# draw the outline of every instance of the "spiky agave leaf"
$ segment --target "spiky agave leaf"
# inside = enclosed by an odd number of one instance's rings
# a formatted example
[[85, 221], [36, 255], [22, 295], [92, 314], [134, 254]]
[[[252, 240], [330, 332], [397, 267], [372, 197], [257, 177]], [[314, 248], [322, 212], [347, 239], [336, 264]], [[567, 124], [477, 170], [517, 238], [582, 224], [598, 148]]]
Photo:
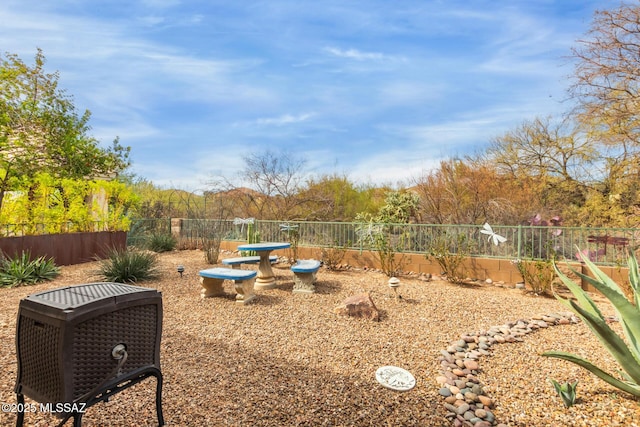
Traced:
[[[583, 260], [596, 279], [574, 271], [578, 276], [592, 285], [610, 301], [618, 313], [623, 330], [629, 341], [630, 346], [610, 328], [597, 306], [581, 287], [559, 271], [554, 261], [554, 268], [562, 281], [574, 295], [577, 301], [568, 300], [555, 293], [557, 299], [580, 317], [609, 352], [617, 361], [624, 371], [623, 376], [629, 381], [622, 381], [614, 377], [584, 358], [569, 353], [556, 351], [544, 352], [543, 356], [559, 358], [578, 364], [615, 387], [640, 397], [640, 360], [638, 346], [638, 342], [640, 338], [640, 312], [637, 307], [629, 302], [620, 288], [616, 283], [589, 260], [585, 258]], [[635, 280], [634, 291], [637, 287], [637, 263], [633, 254], [629, 257], [630, 280]], [[630, 272], [635, 268], [635, 272]]]
[[620, 380], [612, 376], [603, 370], [582, 357], [570, 353], [559, 351], [551, 351], [543, 353], [543, 356], [558, 358], [568, 361], [583, 367], [591, 372], [606, 382], [619, 389], [627, 392], [635, 396], [640, 397], [640, 385]]
[[[622, 338], [615, 333], [604, 320], [597, 317], [582, 308], [573, 301], [566, 300], [562, 299], [564, 304], [578, 315], [593, 332], [595, 335], [614, 358], [615, 358], [622, 368], [629, 376], [634, 383], [640, 384], [640, 365], [635, 358], [631, 351]], [[547, 353], [543, 353], [543, 356], [551, 356]]]
[[[591, 261], [585, 258], [584, 261], [596, 279], [574, 271], [579, 277], [593, 286], [610, 301], [617, 313], [625, 335], [630, 345], [630, 349], [637, 363], [640, 364], [640, 309], [629, 301], [620, 287]], [[629, 264], [630, 277], [638, 274], [637, 269], [637, 263], [635, 259], [635, 255], [631, 252], [629, 258]], [[579, 289], [581, 293], [588, 297], [577, 284], [572, 291], [576, 296], [575, 288]], [[634, 292], [634, 298], [638, 299], [637, 292]], [[598, 317], [605, 321], [600, 313]], [[584, 309], [584, 304], [580, 304]], [[567, 281], [563, 280], [566, 285]], [[635, 273], [631, 272], [635, 269]]]

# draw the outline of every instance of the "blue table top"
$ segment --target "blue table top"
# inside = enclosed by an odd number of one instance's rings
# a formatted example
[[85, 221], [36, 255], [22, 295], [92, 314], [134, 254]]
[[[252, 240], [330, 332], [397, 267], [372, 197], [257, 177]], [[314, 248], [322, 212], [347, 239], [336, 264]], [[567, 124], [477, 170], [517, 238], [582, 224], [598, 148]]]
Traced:
[[269, 251], [273, 250], [289, 248], [291, 243], [285, 242], [262, 242], [260, 243], [246, 244], [240, 245], [236, 248], [239, 250], [246, 251]]
[[240, 270], [224, 268], [212, 268], [208, 269], [199, 271], [199, 275], [203, 277], [212, 278], [231, 280], [244, 280], [252, 278], [256, 276], [257, 272], [253, 270]]

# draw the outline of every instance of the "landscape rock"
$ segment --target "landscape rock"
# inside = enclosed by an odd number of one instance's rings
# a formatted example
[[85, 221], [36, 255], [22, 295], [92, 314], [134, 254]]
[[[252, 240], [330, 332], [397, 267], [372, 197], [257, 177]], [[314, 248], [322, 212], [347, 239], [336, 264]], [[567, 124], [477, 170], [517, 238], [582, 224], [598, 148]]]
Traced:
[[361, 318], [370, 319], [370, 320], [379, 321], [379, 313], [371, 297], [367, 292], [349, 297], [343, 301], [340, 305], [334, 308], [334, 313], [341, 316]]

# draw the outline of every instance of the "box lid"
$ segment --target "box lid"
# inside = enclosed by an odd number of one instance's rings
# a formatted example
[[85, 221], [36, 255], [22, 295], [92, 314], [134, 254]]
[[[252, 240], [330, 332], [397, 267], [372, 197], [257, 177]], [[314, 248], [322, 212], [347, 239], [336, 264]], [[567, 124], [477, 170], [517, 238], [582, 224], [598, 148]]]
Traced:
[[119, 283], [109, 282], [99, 282], [65, 287], [45, 291], [27, 296], [21, 302], [21, 307], [26, 307], [41, 312], [46, 312], [50, 315], [58, 313], [55, 317], [69, 318], [100, 307], [117, 306], [121, 302], [150, 298], [160, 298], [160, 293], [155, 289], [147, 288]]

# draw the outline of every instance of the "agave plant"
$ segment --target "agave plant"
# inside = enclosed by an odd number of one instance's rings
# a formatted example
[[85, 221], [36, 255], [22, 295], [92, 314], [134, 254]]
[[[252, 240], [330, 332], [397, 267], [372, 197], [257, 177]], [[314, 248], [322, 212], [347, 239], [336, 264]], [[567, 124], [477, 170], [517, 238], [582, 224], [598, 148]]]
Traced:
[[572, 383], [566, 382], [561, 384], [557, 381], [553, 379], [550, 379], [557, 393], [563, 401], [564, 405], [568, 408], [574, 404], [576, 399], [576, 390], [578, 382], [577, 380]]
[[623, 331], [628, 343], [611, 329], [597, 306], [582, 288], [562, 273], [554, 262], [554, 267], [561, 280], [575, 296], [576, 301], [565, 299], [556, 294], [557, 299], [580, 317], [623, 369], [620, 373], [624, 380], [618, 379], [584, 358], [566, 352], [554, 351], [544, 352], [543, 356], [558, 358], [569, 361], [585, 368], [606, 382], [617, 388], [640, 398], [640, 310], [638, 289], [640, 285], [640, 276], [638, 270], [638, 263], [634, 253], [631, 251], [628, 259], [629, 279], [633, 292], [635, 306], [625, 296], [623, 291], [617, 284], [586, 257], [582, 257], [582, 260], [593, 274], [594, 278], [574, 271], [579, 277], [593, 286], [610, 301], [617, 312]]

